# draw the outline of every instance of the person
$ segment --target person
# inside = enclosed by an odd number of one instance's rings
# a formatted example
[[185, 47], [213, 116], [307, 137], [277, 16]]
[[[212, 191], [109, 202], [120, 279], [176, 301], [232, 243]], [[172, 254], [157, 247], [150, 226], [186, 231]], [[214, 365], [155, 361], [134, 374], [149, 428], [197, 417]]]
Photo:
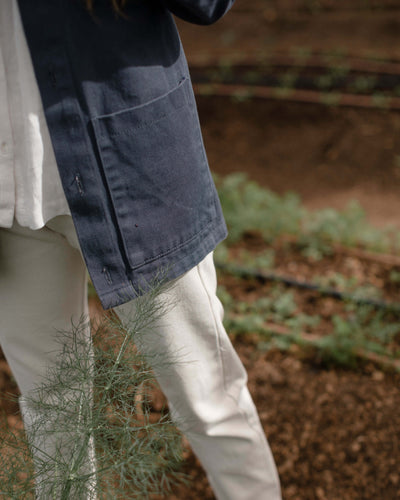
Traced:
[[[155, 372], [176, 419], [204, 468], [218, 500], [278, 500], [281, 496], [277, 470], [246, 384], [246, 373], [222, 325], [222, 307], [216, 296], [216, 280], [212, 251], [226, 235], [226, 227], [206, 159], [188, 67], [172, 14], [192, 23], [207, 25], [215, 22], [231, 8], [232, 0], [2, 0], [0, 11], [0, 304], [0, 343], [24, 398], [39, 384], [47, 368], [56, 363], [55, 331], [67, 329], [72, 320], [88, 314], [86, 277], [88, 272], [104, 309], [114, 308], [121, 317], [128, 314], [139, 294], [145, 294], [153, 277], [162, 268], [174, 285], [164, 293], [174, 302], [140, 346], [149, 357], [160, 352], [165, 360], [173, 359], [175, 352], [185, 352], [185, 361]], [[26, 426], [29, 416], [21, 406]]]

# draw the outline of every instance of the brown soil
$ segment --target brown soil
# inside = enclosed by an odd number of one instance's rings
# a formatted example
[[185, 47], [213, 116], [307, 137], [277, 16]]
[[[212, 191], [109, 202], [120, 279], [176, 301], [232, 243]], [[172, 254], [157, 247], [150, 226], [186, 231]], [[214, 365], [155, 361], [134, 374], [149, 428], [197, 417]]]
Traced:
[[308, 208], [315, 209], [324, 207], [343, 208], [351, 200], [357, 199], [367, 212], [370, 221], [378, 225], [393, 224], [400, 228], [400, 199], [398, 195], [400, 186], [400, 168], [397, 162], [400, 152], [398, 137], [400, 129], [400, 114], [396, 112], [330, 108], [319, 105], [255, 100], [239, 103], [215, 97], [199, 97], [198, 102], [205, 141], [211, 166], [216, 173], [223, 174], [244, 170], [250, 178], [279, 193], [293, 191], [299, 194]]
[[[358, 372], [324, 369], [291, 353], [259, 352], [248, 338], [235, 338], [235, 345], [249, 372], [249, 385], [274, 454], [281, 478], [284, 498], [288, 500], [362, 500], [373, 499], [392, 500], [400, 498], [400, 448], [399, 415], [396, 402], [399, 398], [399, 376], [386, 374], [373, 365], [367, 365]], [[325, 207], [343, 208], [350, 200], [357, 199], [364, 208], [370, 221], [380, 226], [390, 223], [400, 228], [400, 196], [399, 142], [400, 114], [396, 112], [340, 108], [256, 99], [240, 102], [227, 98], [200, 96], [198, 103], [211, 168], [220, 175], [243, 170], [254, 180], [277, 192], [295, 191], [300, 194], [307, 207], [313, 209]], [[238, 0], [231, 13], [216, 25], [206, 29], [179, 23], [189, 62], [197, 66], [209, 60], [225, 62], [260, 58], [276, 53], [289, 54], [304, 52], [346, 54], [355, 57], [375, 56], [385, 59], [400, 59], [398, 39], [400, 20], [400, 9], [388, 1], [379, 3], [380, 10], [365, 10], [365, 2], [307, 2], [299, 0], [252, 2]], [[389, 268], [377, 267], [357, 258], [334, 256], [315, 263], [294, 254], [281, 253], [277, 257], [277, 271], [301, 279], [309, 279], [336, 271], [360, 278], [381, 288], [386, 299], [398, 301], [399, 290], [388, 281]], [[226, 276], [219, 279], [238, 300], [249, 300], [268, 291], [260, 284], [243, 286]], [[301, 310], [311, 313], [316, 307], [326, 319], [338, 311], [337, 301], [330, 299], [310, 300], [310, 293], [302, 293]], [[196, 479], [194, 486], [200, 488], [190, 498], [209, 498], [199, 468], [188, 466]], [[177, 498], [188, 498], [184, 490]]]
[[[249, 375], [249, 386], [274, 455], [281, 478], [284, 498], [288, 500], [340, 500], [397, 499], [400, 495], [400, 477], [398, 471], [400, 456], [400, 415], [397, 410], [400, 404], [400, 376], [384, 372], [372, 364], [366, 364], [357, 372], [335, 369], [324, 369], [306, 359], [301, 359], [295, 349], [285, 354], [275, 351], [264, 353], [256, 349], [256, 343], [251, 335], [236, 338], [234, 342]], [[207, 482], [205, 475], [196, 459], [189, 452], [184, 470], [193, 478], [190, 487], [178, 487], [174, 494], [166, 496], [171, 500], [197, 499], [210, 500], [214, 498]], [[20, 424], [16, 404], [6, 404], [2, 400], [2, 407], [7, 411], [9, 424], [14, 427]], [[17, 393], [6, 366], [2, 365], [2, 393], [9, 392]]]
[[[360, 0], [342, 1], [300, 0], [236, 0], [235, 4], [227, 16], [214, 25], [206, 27], [192, 25], [179, 21], [178, 25], [189, 62], [202, 60], [222, 56], [226, 59], [235, 59], [247, 53], [262, 55], [279, 52], [302, 52], [311, 50], [322, 53], [383, 57], [400, 60], [400, 47], [398, 43], [398, 36], [400, 25], [400, 10], [396, 0], [392, 2], [379, 0], [375, 2]], [[374, 3], [379, 8], [373, 9], [368, 8]]]
[[[250, 177], [277, 192], [294, 191], [300, 194], [309, 208], [333, 207], [338, 208], [345, 206], [350, 199], [357, 199], [363, 205], [371, 221], [380, 225], [390, 223], [399, 226], [400, 146], [398, 139], [400, 127], [400, 114], [396, 112], [361, 110], [255, 99], [241, 103], [234, 100], [200, 96], [197, 100], [211, 167], [215, 172], [223, 174], [236, 171], [246, 171]], [[232, 10], [217, 24], [207, 27], [178, 22], [189, 65], [206, 65], [208, 61], [225, 63], [258, 59], [262, 61], [274, 54], [301, 55], [307, 60], [307, 54], [340, 55], [339, 62], [346, 64], [346, 57], [373, 57], [377, 60], [392, 59], [400, 61], [400, 47], [398, 40], [400, 21], [400, 9], [397, 3], [389, 1], [367, 2], [360, 0], [333, 2], [329, 0], [268, 0], [237, 0]]]
[[[398, 411], [400, 375], [385, 370], [376, 364], [361, 360], [356, 371], [323, 365], [315, 354], [305, 352], [294, 346], [286, 354], [275, 350], [264, 352], [259, 347], [260, 336], [249, 334], [232, 337], [233, 342], [248, 372], [249, 386], [274, 455], [282, 482], [283, 498], [287, 500], [356, 500], [383, 499], [392, 500], [400, 498], [400, 476], [398, 470], [400, 459], [400, 416]], [[306, 258], [289, 248], [283, 249], [278, 246], [275, 250], [279, 256], [275, 271], [300, 279], [311, 279], [317, 275], [328, 276], [334, 270], [346, 276], [356, 276], [360, 283], [370, 283], [380, 288], [386, 300], [395, 301], [400, 288], [388, 280], [389, 268], [385, 265], [338, 253], [316, 262]], [[321, 322], [313, 333], [322, 336], [330, 332], [332, 314], [343, 314], [344, 304], [340, 301], [308, 291], [294, 290], [299, 311], [309, 314], [320, 314]], [[267, 296], [272, 284], [255, 280], [246, 281], [220, 272], [219, 282], [226, 287], [235, 300], [251, 302], [260, 297]], [[190, 498], [210, 500], [214, 498], [207, 485], [206, 479], [194, 457], [190, 456], [185, 469], [194, 479], [190, 489]], [[249, 251], [258, 252], [262, 241], [253, 238], [240, 244]], [[180, 488], [175, 496], [169, 497], [175, 500], [188, 498], [188, 489]], [[400, 349], [400, 331], [395, 340], [395, 349]], [[231, 256], [235, 254], [235, 247], [231, 252]]]
[[[260, 353], [245, 339], [237, 341], [236, 346], [248, 370], [250, 381], [249, 386], [252, 393], [278, 466], [283, 488], [283, 497], [288, 500], [338, 500], [397, 499], [400, 495], [400, 482], [398, 467], [400, 458], [399, 439], [399, 428], [400, 420], [396, 409], [400, 399], [398, 388], [399, 376], [387, 375], [372, 366], [366, 366], [362, 373], [353, 373], [340, 370], [321, 370], [298, 359], [292, 354], [283, 354], [278, 352]], [[192, 458], [186, 468], [195, 478], [190, 490], [182, 488], [177, 496], [172, 498], [182, 499], [191, 498], [212, 500], [213, 496], [208, 492], [205, 480]]]
[[[383, 369], [379, 365], [369, 362], [360, 363], [358, 369], [352, 371], [323, 365], [315, 354], [305, 352], [294, 346], [286, 353], [273, 350], [266, 352], [259, 348], [259, 336], [250, 333], [231, 338], [248, 372], [250, 388], [277, 464], [285, 500], [350, 500], [395, 499], [400, 497], [400, 476], [397, 469], [400, 459], [400, 414], [397, 410], [400, 403], [400, 375]], [[277, 243], [274, 248], [277, 256], [275, 271], [302, 280], [312, 280], [316, 275], [329, 276], [333, 270], [346, 276], [356, 278], [359, 285], [371, 284], [381, 289], [385, 300], [394, 302], [399, 293], [400, 284], [391, 282], [389, 278], [390, 266], [341, 252], [317, 261], [302, 256], [294, 247]], [[343, 302], [308, 291], [293, 290], [300, 312], [321, 315], [321, 322], [313, 333], [321, 336], [330, 332], [332, 314], [343, 314]], [[188, 498], [210, 500], [214, 498], [203, 471], [194, 456], [188, 450], [184, 470], [193, 479], [189, 487], [179, 486], [173, 494], [166, 495], [171, 500], [183, 500]], [[255, 280], [244, 280], [221, 272], [219, 282], [226, 287], [237, 302], [244, 301], [250, 302], [262, 296], [268, 296], [272, 283]], [[250, 232], [243, 242], [229, 250], [232, 258], [243, 248], [256, 255], [263, 251], [263, 240]], [[0, 362], [0, 389], [2, 394], [9, 393], [18, 394], [8, 366], [4, 360]], [[3, 398], [0, 402], [12, 427], [21, 425], [17, 405]], [[154, 411], [158, 412], [165, 402], [160, 392], [154, 399]], [[91, 301], [91, 316], [99, 315], [99, 305]], [[400, 333], [395, 337], [394, 348], [400, 349]]]

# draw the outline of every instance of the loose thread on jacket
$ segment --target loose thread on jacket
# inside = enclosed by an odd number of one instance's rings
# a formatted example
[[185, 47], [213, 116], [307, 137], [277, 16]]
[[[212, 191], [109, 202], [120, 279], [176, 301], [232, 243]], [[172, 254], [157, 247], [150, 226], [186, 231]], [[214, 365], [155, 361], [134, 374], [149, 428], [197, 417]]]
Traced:
[[102, 272], [108, 284], [112, 284], [112, 280], [111, 275], [109, 271], [106, 267], [103, 267], [103, 268]]
[[79, 174], [76, 174], [75, 179], [76, 185], [77, 183], [78, 190], [81, 196], [85, 195], [84, 194], [84, 190], [82, 182], [80, 177]]

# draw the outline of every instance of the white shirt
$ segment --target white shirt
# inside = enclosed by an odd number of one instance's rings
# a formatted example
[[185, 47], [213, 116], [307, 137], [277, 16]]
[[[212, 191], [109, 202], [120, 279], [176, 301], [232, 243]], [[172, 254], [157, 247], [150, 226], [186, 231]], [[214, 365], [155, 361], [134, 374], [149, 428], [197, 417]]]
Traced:
[[35, 229], [43, 227], [47, 221], [56, 216], [70, 213], [60, 180], [52, 145], [44, 115], [43, 108], [20, 16], [17, 0], [1, 0], [0, 11], [0, 227], [11, 227], [15, 218], [20, 225]]

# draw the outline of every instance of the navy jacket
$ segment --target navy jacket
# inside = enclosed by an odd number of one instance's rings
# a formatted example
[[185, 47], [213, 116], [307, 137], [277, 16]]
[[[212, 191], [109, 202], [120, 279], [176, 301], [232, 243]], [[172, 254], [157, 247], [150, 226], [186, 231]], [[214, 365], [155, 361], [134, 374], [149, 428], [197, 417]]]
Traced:
[[197, 264], [226, 236], [226, 229], [215, 188], [209, 170], [202, 140], [195, 102], [185, 57], [171, 12], [190, 22], [208, 25], [222, 16], [234, 0], [131, 0], [126, 10], [128, 19], [117, 18], [112, 11], [109, 0], [96, 0], [94, 17], [87, 12], [81, 0], [18, 0], [25, 33], [27, 39], [61, 178], [90, 276], [105, 309], [127, 301], [146, 290], [153, 277], [161, 270], [172, 280]]

